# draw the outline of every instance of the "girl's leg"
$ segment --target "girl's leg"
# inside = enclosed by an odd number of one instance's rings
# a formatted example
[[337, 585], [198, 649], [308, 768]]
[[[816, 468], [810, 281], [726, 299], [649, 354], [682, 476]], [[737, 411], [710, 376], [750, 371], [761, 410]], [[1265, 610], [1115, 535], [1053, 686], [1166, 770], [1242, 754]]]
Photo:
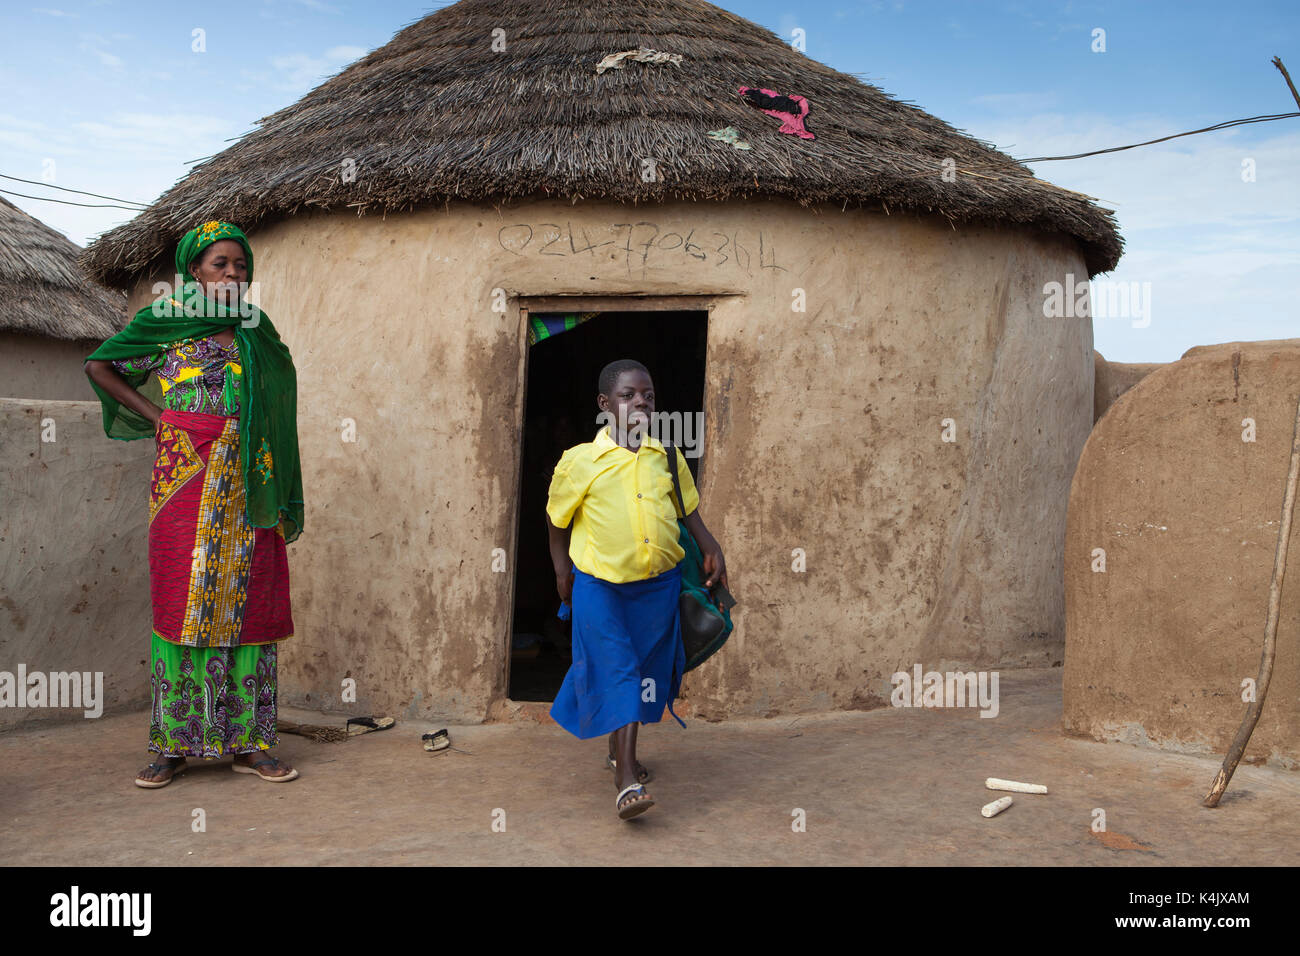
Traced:
[[[619, 760], [618, 751], [618, 730], [610, 734], [608, 738], [608, 757], [617, 764]], [[647, 782], [649, 771], [638, 760], [636, 764], [637, 775], [637, 779], [642, 782]]]
[[[638, 723], [633, 721], [616, 731], [617, 747], [615, 782], [616, 787], [622, 795], [618, 801], [619, 818], [627, 819], [645, 811], [654, 805], [654, 801], [638, 780], [635, 746]], [[623, 793], [625, 789], [633, 786], [640, 788]]]
[[638, 723], [633, 721], [613, 733], [615, 752], [614, 757], [617, 765], [615, 773], [616, 785], [619, 790], [638, 782], [637, 772], [639, 765], [636, 758], [636, 742]]

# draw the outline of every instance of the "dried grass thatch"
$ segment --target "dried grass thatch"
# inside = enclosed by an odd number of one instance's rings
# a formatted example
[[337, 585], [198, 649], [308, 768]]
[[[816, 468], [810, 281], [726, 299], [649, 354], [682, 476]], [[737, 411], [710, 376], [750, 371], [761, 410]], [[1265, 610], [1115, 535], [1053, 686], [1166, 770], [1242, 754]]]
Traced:
[[[199, 166], [133, 221], [107, 233], [88, 248], [84, 262], [99, 281], [121, 288], [166, 262], [178, 237], [201, 221], [219, 217], [250, 228], [305, 208], [355, 208], [360, 213], [388, 213], [456, 200], [506, 200], [540, 195], [650, 203], [673, 198], [702, 201], [773, 197], [943, 215], [953, 222], [1014, 223], [1079, 239], [1091, 274], [1113, 269], [1123, 248], [1115, 220], [1086, 197], [1036, 179], [1023, 165], [913, 106], [802, 55], [769, 30], [700, 0], [462, 0], [415, 23], [295, 103], [263, 119], [255, 131]], [[778, 124], [736, 95], [740, 86], [764, 87], [809, 98], [812, 141], [777, 133]], [[597, 75], [603, 56], [639, 47], [683, 55], [681, 65], [628, 62]], [[743, 152], [706, 135], [725, 126], [735, 126], [753, 148]], [[655, 159], [662, 181], [642, 182], [642, 158]], [[945, 159], [956, 162], [956, 182], [943, 181]], [[492, 50], [493, 30], [504, 30], [505, 52]], [[344, 181], [343, 161], [355, 162], [355, 181]]]
[[0, 197], [0, 295], [5, 307], [0, 313], [0, 331], [12, 331], [61, 339], [84, 340], [101, 340], [112, 336], [126, 324], [126, 296], [102, 289], [88, 278], [77, 261], [81, 249], [61, 234]]

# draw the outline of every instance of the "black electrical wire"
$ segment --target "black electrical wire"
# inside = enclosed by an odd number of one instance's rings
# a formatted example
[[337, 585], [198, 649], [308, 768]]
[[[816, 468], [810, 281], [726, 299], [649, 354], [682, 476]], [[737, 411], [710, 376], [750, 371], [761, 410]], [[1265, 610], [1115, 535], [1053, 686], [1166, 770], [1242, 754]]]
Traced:
[[[31, 180], [0, 173], [0, 178], [8, 179], [73, 193], [111, 200], [118, 203], [123, 203], [146, 208], [148, 204], [113, 197], [60, 186], [54, 184]], [[27, 197], [31, 198], [41, 198], [39, 197]]]

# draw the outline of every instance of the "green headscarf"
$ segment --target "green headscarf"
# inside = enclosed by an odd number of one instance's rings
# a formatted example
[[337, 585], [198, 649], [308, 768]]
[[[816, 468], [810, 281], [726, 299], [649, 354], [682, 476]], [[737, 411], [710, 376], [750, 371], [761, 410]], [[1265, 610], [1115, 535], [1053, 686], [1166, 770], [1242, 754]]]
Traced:
[[[246, 509], [250, 525], [265, 528], [281, 524], [287, 542], [296, 539], [303, 527], [303, 493], [296, 427], [296, 372], [289, 352], [266, 314], [245, 300], [230, 308], [206, 297], [202, 285], [189, 277], [188, 266], [210, 245], [225, 238], [240, 242], [246, 255], [250, 282], [253, 274], [253, 256], [246, 236], [233, 224], [211, 221], [187, 233], [178, 244], [175, 263], [181, 285], [174, 295], [165, 294], [138, 312], [124, 330], [101, 345], [88, 359], [109, 361], [156, 353], [182, 341], [210, 336], [226, 328], [234, 328], [241, 364], [239, 432], [242, 469], [246, 486]], [[105, 433], [112, 439], [129, 440], [153, 436], [156, 428], [148, 419], [123, 406], [92, 382], [102, 404]], [[161, 391], [152, 376], [140, 392], [161, 406]]]
[[209, 221], [187, 233], [178, 244], [175, 256], [176, 273], [188, 280], [190, 277], [189, 266], [210, 244], [225, 239], [232, 239], [241, 245], [245, 253], [247, 269], [247, 281], [251, 282], [253, 278], [253, 254], [246, 237], [239, 228], [229, 223]]

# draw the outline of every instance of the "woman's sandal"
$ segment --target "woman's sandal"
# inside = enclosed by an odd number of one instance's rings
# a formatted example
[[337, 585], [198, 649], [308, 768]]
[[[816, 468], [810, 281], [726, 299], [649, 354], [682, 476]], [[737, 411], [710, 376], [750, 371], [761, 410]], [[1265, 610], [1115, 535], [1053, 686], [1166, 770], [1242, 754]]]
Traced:
[[[655, 801], [649, 795], [642, 784], [636, 783], [621, 790], [616, 798], [616, 809], [621, 820], [627, 820], [640, 814], [654, 806]], [[639, 800], [635, 797], [639, 793]]]
[[146, 769], [155, 773], [168, 769], [172, 771], [166, 778], [146, 780], [137, 775], [134, 782], [137, 786], [151, 789], [165, 787], [178, 775], [185, 772], [189, 767], [183, 760], [179, 763], [163, 762], [152, 762], [140, 772], [144, 773]]
[[276, 757], [268, 756], [250, 765], [242, 764], [237, 761], [232, 764], [234, 772], [241, 773], [255, 774], [264, 780], [271, 782], [286, 782], [296, 779], [299, 775], [298, 769], [291, 769], [288, 773], [281, 775], [272, 775], [261, 772], [258, 768], [264, 766], [280, 767], [280, 760]]
[[430, 752], [437, 752], [449, 748], [451, 744], [449, 733], [447, 729], [442, 729], [434, 733], [426, 733], [421, 736], [423, 743], [424, 750]]
[[[651, 782], [654, 774], [642, 764], [640, 773], [638, 775], [638, 782], [643, 783]], [[606, 768], [617, 773], [617, 764], [615, 758], [606, 755]]]
[[354, 736], [374, 731], [388, 730], [396, 724], [395, 718], [387, 716], [376, 718], [371, 716], [348, 718], [346, 725], [346, 731], [349, 736]]

